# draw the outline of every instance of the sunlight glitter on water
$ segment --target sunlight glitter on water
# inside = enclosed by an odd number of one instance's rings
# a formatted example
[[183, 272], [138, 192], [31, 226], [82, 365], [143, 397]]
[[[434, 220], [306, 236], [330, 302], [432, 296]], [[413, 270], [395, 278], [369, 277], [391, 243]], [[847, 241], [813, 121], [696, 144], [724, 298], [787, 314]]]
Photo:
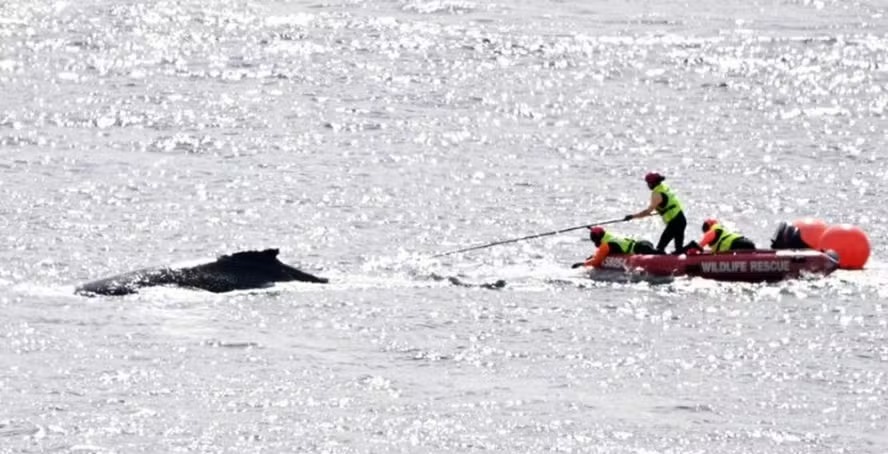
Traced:
[[[886, 218], [879, 196], [885, 171], [886, 40], [885, 8], [878, 4], [794, 1], [757, 7], [738, 1], [601, 3], [563, 2], [362, 1], [243, 4], [220, 1], [114, 5], [38, 2], [0, 5], [0, 82], [5, 96], [0, 115], [0, 232], [7, 241], [0, 270], [0, 334], [0, 397], [10, 414], [0, 420], [0, 444], [12, 450], [253, 452], [558, 451], [607, 452], [883, 452], [885, 378]], [[703, 218], [716, 216], [764, 246], [778, 223], [809, 215], [863, 226], [874, 252], [865, 270], [775, 284], [729, 284], [682, 278], [661, 281], [591, 278], [568, 266], [593, 252], [587, 237], [576, 232], [435, 258], [443, 252], [622, 216], [641, 209], [650, 195], [641, 177], [651, 169], [665, 173], [684, 201], [692, 240]], [[220, 295], [184, 289], [154, 288], [120, 299], [71, 296], [73, 285], [121, 272], [266, 247], [279, 247], [284, 261], [332, 278], [331, 286], [290, 284]], [[658, 219], [612, 225], [613, 232], [656, 241], [663, 227]]]

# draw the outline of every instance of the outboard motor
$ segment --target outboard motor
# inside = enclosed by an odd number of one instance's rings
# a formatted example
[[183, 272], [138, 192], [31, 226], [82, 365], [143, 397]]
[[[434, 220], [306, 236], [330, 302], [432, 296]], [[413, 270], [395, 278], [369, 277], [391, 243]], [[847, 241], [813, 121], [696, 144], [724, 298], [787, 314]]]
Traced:
[[834, 263], [837, 268], [839, 264], [839, 255], [836, 251], [829, 249], [831, 250], [826, 250], [825, 253]]
[[781, 221], [774, 235], [771, 239], [771, 248], [776, 250], [783, 249], [814, 249], [806, 243], [802, 240], [800, 230], [795, 226]]

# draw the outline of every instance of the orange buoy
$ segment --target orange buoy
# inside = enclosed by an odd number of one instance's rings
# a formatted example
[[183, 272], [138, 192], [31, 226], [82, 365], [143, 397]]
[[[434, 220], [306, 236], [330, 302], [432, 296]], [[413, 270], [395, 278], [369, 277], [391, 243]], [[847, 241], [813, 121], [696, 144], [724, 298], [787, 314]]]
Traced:
[[821, 236], [818, 249], [823, 250], [832, 250], [839, 254], [839, 268], [844, 269], [862, 269], [867, 261], [870, 254], [870, 245], [868, 237], [862, 229], [856, 226], [848, 224], [841, 224], [828, 227]]
[[820, 243], [821, 237], [828, 227], [828, 225], [822, 220], [810, 217], [806, 217], [798, 219], [793, 222], [793, 225], [798, 228], [802, 239], [811, 248], [816, 249]]

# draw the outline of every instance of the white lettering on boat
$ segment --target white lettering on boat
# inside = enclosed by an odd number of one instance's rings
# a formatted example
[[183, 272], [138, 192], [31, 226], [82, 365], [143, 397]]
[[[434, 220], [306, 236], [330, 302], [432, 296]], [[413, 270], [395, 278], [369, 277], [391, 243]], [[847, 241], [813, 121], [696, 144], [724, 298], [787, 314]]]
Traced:
[[613, 257], [609, 256], [604, 259], [602, 265], [604, 268], [617, 269], [621, 269], [626, 268], [626, 257]]
[[750, 262], [750, 270], [758, 272], [790, 272], [790, 262], [785, 260], [774, 260], [772, 261], [756, 261]]
[[734, 261], [702, 262], [700, 267], [704, 273], [735, 273], [758, 272], [790, 272], [790, 265], [789, 261], [783, 260], [778, 260], [758, 261], [754, 260], [752, 261]]
[[720, 273], [743, 272], [747, 272], [747, 262], [739, 261], [725, 261], [713, 262], [702, 262], [701, 267], [702, 271], [708, 273]]

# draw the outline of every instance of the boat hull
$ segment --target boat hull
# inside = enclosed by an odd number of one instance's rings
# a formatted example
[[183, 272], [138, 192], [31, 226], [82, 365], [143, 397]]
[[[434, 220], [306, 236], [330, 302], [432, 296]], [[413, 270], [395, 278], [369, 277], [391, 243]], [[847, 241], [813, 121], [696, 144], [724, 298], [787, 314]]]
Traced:
[[724, 253], [703, 253], [695, 255], [615, 255], [607, 257], [601, 268], [648, 274], [652, 276], [684, 276], [697, 277], [722, 281], [745, 282], [773, 282], [800, 277], [806, 275], [828, 275], [837, 269], [838, 261], [834, 254], [811, 250], [758, 250], [754, 251], [740, 251]]

